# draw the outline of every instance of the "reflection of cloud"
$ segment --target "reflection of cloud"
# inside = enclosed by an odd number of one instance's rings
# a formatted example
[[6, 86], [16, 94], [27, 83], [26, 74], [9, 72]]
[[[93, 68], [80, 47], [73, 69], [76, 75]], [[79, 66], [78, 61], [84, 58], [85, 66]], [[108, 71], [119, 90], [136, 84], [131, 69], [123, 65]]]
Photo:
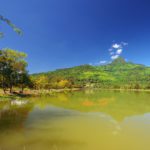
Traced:
[[12, 100], [11, 103], [11, 105], [16, 105], [20, 106], [28, 103], [28, 101], [26, 100], [22, 101], [24, 100]]

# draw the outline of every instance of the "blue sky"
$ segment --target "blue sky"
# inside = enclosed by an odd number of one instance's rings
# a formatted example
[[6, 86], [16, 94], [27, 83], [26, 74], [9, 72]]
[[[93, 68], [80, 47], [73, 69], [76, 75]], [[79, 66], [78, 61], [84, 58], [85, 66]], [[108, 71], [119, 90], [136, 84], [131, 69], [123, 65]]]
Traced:
[[[0, 47], [3, 48], [7, 47], [26, 52], [28, 56], [27, 60], [29, 64], [28, 68], [30, 73], [41, 72], [52, 70], [59, 68], [63, 68], [92, 63], [93, 64], [104, 63], [105, 61], [109, 61], [116, 58], [118, 54], [128, 60], [146, 65], [150, 65], [150, 1], [148, 0], [75, 0], [12, 0], [14, 1], [6, 0], [1, 0], [0, 10], [0, 14], [10, 19], [15, 24], [23, 30], [24, 34], [22, 37], [18, 36], [7, 26], [0, 22], [0, 31], [5, 31], [5, 37], [0, 40]], [[110, 49], [113, 49], [114, 54], [112, 54]]]

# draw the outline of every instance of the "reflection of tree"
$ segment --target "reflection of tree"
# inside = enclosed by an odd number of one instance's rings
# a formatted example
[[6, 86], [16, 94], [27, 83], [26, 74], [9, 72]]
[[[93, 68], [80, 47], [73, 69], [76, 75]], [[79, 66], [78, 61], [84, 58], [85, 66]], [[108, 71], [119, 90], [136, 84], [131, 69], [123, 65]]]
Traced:
[[27, 104], [20, 106], [11, 106], [10, 103], [6, 103], [4, 104], [0, 104], [1, 105], [0, 108], [1, 108], [0, 113], [0, 131], [4, 131], [5, 129], [9, 130], [8, 129], [16, 128], [16, 129], [20, 128], [20, 129], [22, 128], [27, 117], [29, 112], [31, 111], [32, 107], [32, 105], [31, 104]]

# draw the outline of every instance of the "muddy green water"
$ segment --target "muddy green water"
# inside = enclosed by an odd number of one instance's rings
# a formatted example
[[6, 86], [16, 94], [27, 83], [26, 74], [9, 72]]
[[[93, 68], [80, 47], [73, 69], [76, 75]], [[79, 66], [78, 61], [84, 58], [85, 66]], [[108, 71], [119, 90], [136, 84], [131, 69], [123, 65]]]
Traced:
[[20, 101], [16, 100], [0, 101], [0, 150], [150, 150], [150, 92], [140, 92], [106, 91], [100, 91], [86, 90], [86, 91], [67, 93], [61, 93], [46, 97], [23, 99]]

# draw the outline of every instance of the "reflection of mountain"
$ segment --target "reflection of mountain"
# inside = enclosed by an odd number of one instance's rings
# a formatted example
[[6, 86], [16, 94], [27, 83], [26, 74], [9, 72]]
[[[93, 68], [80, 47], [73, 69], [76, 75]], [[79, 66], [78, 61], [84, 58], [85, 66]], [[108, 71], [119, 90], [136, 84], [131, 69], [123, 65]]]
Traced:
[[1, 102], [0, 105], [0, 131], [4, 131], [9, 129], [15, 129], [15, 128], [17, 129], [22, 128], [27, 117], [29, 112], [31, 111], [32, 107], [32, 105], [30, 104], [21, 105], [17, 106], [18, 105], [12, 105], [11, 102], [7, 101], [8, 102]]
[[[16, 150], [21, 149], [40, 150], [42, 149], [47, 150], [51, 149], [72, 150], [101, 150], [99, 149], [107, 150], [111, 149], [120, 150], [142, 150], [137, 148], [140, 147], [150, 147], [149, 141], [150, 135], [150, 129], [149, 122], [150, 124], [149, 114], [140, 116], [132, 116], [128, 117], [120, 122], [116, 121], [112, 116], [105, 114], [107, 113], [96, 112], [82, 113], [70, 110], [66, 110], [61, 108], [50, 106], [52, 107], [46, 107], [43, 109], [38, 108], [40, 107], [35, 107], [30, 113], [25, 121], [25, 125], [24, 132], [19, 132], [15, 130], [6, 134], [0, 134], [0, 140], [1, 138], [0, 145], [1, 149], [11, 149]], [[149, 150], [144, 148], [143, 150]], [[19, 128], [18, 126], [15, 127]], [[49, 103], [46, 104], [49, 105]], [[21, 114], [22, 117], [22, 111]]]
[[[14, 103], [6, 102], [0, 102], [0, 130], [4, 129], [15, 128], [20, 128], [24, 125], [29, 125], [37, 121], [50, 120], [58, 119], [71, 116], [78, 115], [77, 111], [78, 112], [98, 112], [106, 114], [111, 117], [118, 122], [122, 122], [125, 119], [129, 117], [140, 115], [150, 112], [150, 108], [149, 93], [143, 92], [129, 92], [109, 91], [89, 91], [85, 91], [69, 93], [65, 94], [66, 93], [58, 93], [58, 95], [47, 97], [30, 98], [31, 104], [25, 104], [24, 102], [22, 106], [18, 101], [18, 105], [14, 105]], [[62, 109], [55, 107], [50, 107], [50, 105], [58, 106]]]
[[40, 107], [35, 107], [28, 117], [25, 123], [27, 128], [28, 125], [28, 128], [31, 124], [31, 126], [35, 124], [37, 124], [42, 121], [42, 122], [48, 120], [49, 122], [53, 122], [53, 120], [58, 120], [62, 118], [69, 117], [77, 116], [79, 113], [80, 112], [69, 110], [67, 110], [65, 109], [52, 106], [48, 106], [48, 103], [47, 105], [44, 109], [40, 109]]
[[[142, 92], [129, 92], [109, 91], [89, 91], [77, 92], [66, 94], [62, 93], [60, 94], [59, 92], [58, 96], [52, 97], [47, 97], [41, 98], [42, 104], [46, 106], [46, 105], [51, 104], [68, 109], [71, 109], [83, 112], [102, 112], [112, 116], [115, 120], [120, 121], [124, 120], [124, 118], [131, 116], [143, 114], [150, 112], [150, 104], [149, 97], [150, 93]], [[45, 104], [42, 103], [46, 102], [45, 103]]]

